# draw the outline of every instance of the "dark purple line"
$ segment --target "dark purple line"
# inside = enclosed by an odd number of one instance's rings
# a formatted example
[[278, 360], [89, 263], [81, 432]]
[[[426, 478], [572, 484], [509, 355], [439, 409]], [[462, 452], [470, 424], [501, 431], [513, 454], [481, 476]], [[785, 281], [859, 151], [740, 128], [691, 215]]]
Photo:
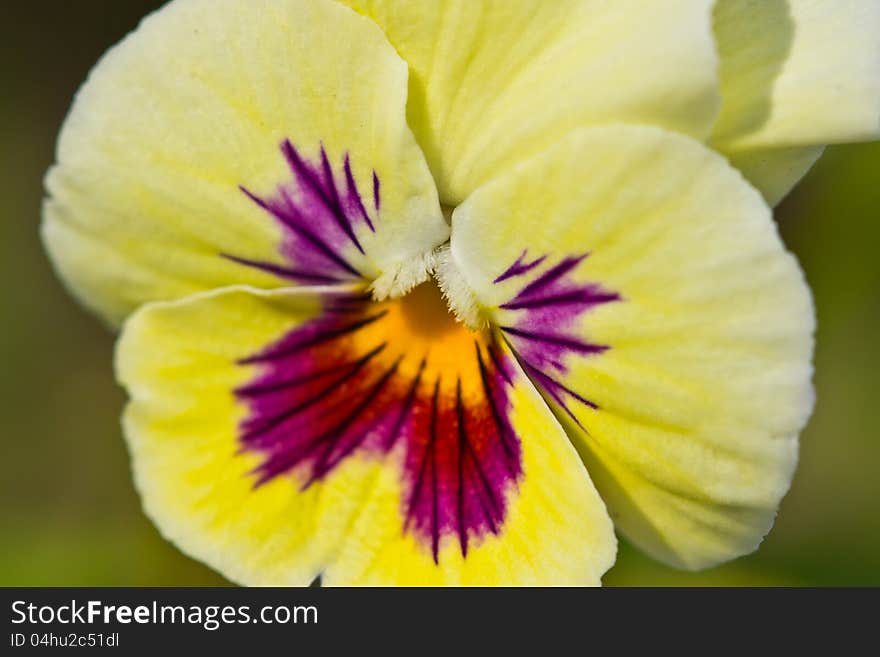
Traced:
[[314, 395], [293, 406], [280, 414], [269, 419], [259, 426], [248, 430], [241, 437], [241, 442], [249, 442], [275, 428], [298, 413], [312, 406], [323, 399], [341, 385], [356, 375], [378, 352], [374, 350], [357, 361], [351, 369], [342, 376], [338, 377]]
[[547, 258], [546, 254], [529, 263], [524, 263], [527, 253], [527, 248], [522, 253], [513, 265], [512, 265], [492, 282], [497, 284], [511, 278], [519, 276], [528, 272], [541, 264]]
[[[487, 477], [477, 456], [468, 438], [460, 387], [460, 379], [457, 390], [457, 410], [459, 422], [459, 437], [462, 442], [464, 448], [470, 456], [494, 512], [494, 517], [501, 518], [501, 513], [500, 504], [496, 498]], [[497, 533], [494, 521], [488, 517], [493, 533]]]
[[440, 383], [440, 378], [436, 379], [432, 403], [431, 421], [429, 442], [425, 449], [425, 454], [422, 460], [416, 486], [416, 494], [410, 504], [404, 528], [408, 527], [410, 520], [421, 495], [426, 466], [429, 458], [431, 463], [432, 493], [432, 553], [435, 564], [439, 565], [439, 534], [436, 463], [435, 453], [435, 445], [437, 437], [438, 407]]
[[381, 209], [380, 181], [377, 174], [374, 169], [372, 179], [373, 177], [373, 190], [374, 206], [377, 212]]
[[363, 314], [363, 308], [356, 307], [336, 306], [328, 306], [323, 307], [323, 312], [328, 315], [330, 314], [338, 316], [351, 316]]
[[459, 377], [457, 381], [456, 392], [456, 409], [458, 422], [459, 444], [457, 469], [458, 481], [458, 497], [457, 501], [458, 521], [458, 530], [460, 547], [463, 558], [467, 556], [468, 540], [464, 516], [464, 466], [466, 433], [464, 411], [461, 394], [461, 381]]
[[[329, 441], [331, 447], [339, 442], [338, 437], [331, 430], [311, 437], [304, 444], [294, 445], [284, 453], [284, 458], [279, 462], [277, 458], [273, 461], [272, 460], [255, 469], [256, 472], [261, 472], [268, 473], [270, 477], [296, 466], [298, 462], [309, 456], [312, 451], [322, 443]], [[337, 403], [331, 407], [331, 415], [343, 404]], [[335, 442], [330, 439], [335, 437], [338, 439]]]
[[487, 347], [487, 352], [495, 368], [501, 375], [504, 379], [512, 388], [513, 382], [507, 372], [504, 368], [493, 348], [492, 344]]
[[357, 276], [362, 277], [361, 273], [355, 268], [336, 251], [328, 245], [319, 237], [311, 231], [305, 228], [302, 214], [285, 189], [281, 187], [280, 192], [287, 205], [287, 210], [303, 223], [303, 225], [297, 224], [289, 221], [281, 214], [275, 214], [286, 225], [306, 239], [319, 249], [319, 251], [337, 265]]
[[[313, 468], [309, 479], [300, 489], [304, 490], [322, 477], [359, 446], [369, 432], [369, 427], [339, 456], [331, 463], [325, 467], [324, 462], [333, 452], [340, 443], [351, 425], [366, 408], [396, 371], [404, 357], [400, 357], [386, 374], [382, 377], [357, 408], [332, 428], [296, 447], [287, 454], [281, 462], [271, 461], [256, 468], [255, 472], [264, 472], [254, 486], [260, 486], [278, 474], [296, 466], [313, 449], [322, 443], [325, 443], [321, 456]], [[375, 427], [376, 420], [370, 425]]]
[[437, 400], [439, 392], [439, 387], [440, 379], [438, 378], [435, 383], [432, 406], [431, 424], [430, 428], [429, 441], [425, 448], [425, 452], [422, 457], [412, 496], [411, 497], [404, 528], [407, 528], [411, 520], [416, 506], [420, 498], [427, 461], [432, 443], [436, 436], [436, 426]]
[[508, 435], [500, 414], [492, 394], [488, 378], [488, 373], [479, 344], [476, 342], [477, 355], [483, 389], [499, 434], [499, 440], [507, 458], [506, 463], [509, 473], [514, 477], [513, 462], [515, 459], [515, 455], [508, 441]]
[[554, 388], [558, 388], [586, 406], [594, 410], [598, 410], [599, 406], [575, 392], [566, 386], [541, 371], [526, 361], [523, 361], [524, 368], [536, 378], [545, 382], [540, 388], [549, 394], [557, 403], [564, 412], [584, 431], [589, 435], [588, 430], [569, 407]]
[[596, 345], [583, 342], [562, 336], [534, 333], [507, 326], [503, 326], [499, 327], [503, 332], [534, 342], [548, 344], [564, 348], [584, 354], [598, 354], [607, 351], [608, 347], [603, 345]]
[[326, 200], [330, 209], [339, 225], [360, 252], [364, 253], [363, 247], [358, 240], [352, 226], [348, 215], [343, 211], [339, 196], [334, 174], [328, 159], [324, 146], [322, 144], [321, 153], [322, 165], [325, 177], [328, 182], [330, 195]]
[[497, 517], [500, 513], [500, 507], [499, 502], [496, 498], [494, 493], [491, 488], [491, 485], [473, 448], [469, 441], [466, 437], [465, 442], [465, 447], [470, 455], [489, 500]]
[[384, 447], [386, 451], [391, 449], [399, 437], [401, 430], [414, 402], [423, 372], [426, 366], [426, 359], [423, 358], [416, 376], [411, 385], [406, 398], [393, 428], [385, 442]]
[[439, 511], [437, 495], [438, 485], [437, 476], [436, 453], [432, 448], [431, 459], [432, 500], [432, 554], [435, 564], [439, 566]]
[[598, 304], [621, 300], [617, 293], [594, 293], [588, 290], [576, 290], [571, 292], [557, 295], [517, 301], [518, 297], [512, 301], [499, 306], [500, 308], [510, 310], [527, 309], [555, 305], [584, 304]]
[[[332, 210], [334, 209], [326, 196], [325, 191], [320, 183], [316, 178], [315, 172], [303, 160], [296, 149], [292, 144], [288, 138], [282, 142], [281, 148], [282, 152], [291, 168], [297, 176], [305, 180], [312, 189], [321, 199], [328, 208]], [[322, 154], [322, 159], [326, 158], [322, 144], [321, 148]]]
[[339, 296], [326, 295], [324, 308], [326, 312], [339, 313], [362, 313], [365, 309], [372, 301], [372, 294], [363, 294]]
[[375, 233], [375, 228], [365, 208], [351, 169], [350, 158], [347, 153], [344, 160], [344, 169], [349, 195], [354, 197], [361, 215], [366, 222], [370, 230]]
[[[255, 384], [249, 385], [239, 388], [234, 391], [236, 395], [247, 397], [256, 397], [277, 392], [304, 384], [334, 373], [347, 368], [354, 367], [358, 361], [349, 361], [305, 375], [284, 381], [268, 384]], [[383, 343], [367, 353], [372, 357], [382, 351], [387, 347], [387, 343]]]
[[[555, 390], [545, 384], [541, 389], [545, 390], [553, 399], [580, 428], [586, 431], [586, 429], [580, 421], [568, 407], [565, 402]], [[524, 368], [536, 378], [541, 379], [549, 378], [536, 368], [525, 362], [523, 362]]]
[[518, 294], [514, 301], [528, 296], [542, 288], [544, 288], [565, 275], [575, 268], [586, 258], [588, 254], [579, 256], [566, 258], [561, 262], [524, 287]]
[[490, 523], [490, 528], [494, 534], [497, 534], [497, 529], [495, 519], [502, 519], [502, 513], [500, 503], [496, 498], [491, 488], [491, 486], [479, 460], [469, 441], [465, 439], [465, 445], [467, 452], [470, 456], [492, 509], [492, 513], [486, 515]]
[[342, 336], [359, 330], [381, 319], [388, 313], [387, 309], [378, 313], [341, 328], [323, 332], [312, 338], [285, 348], [253, 356], [237, 361], [237, 364], [244, 365], [275, 360], [297, 353], [303, 349], [327, 342]]
[[342, 210], [340, 202], [334, 173], [331, 166], [323, 143], [320, 148], [321, 164], [327, 188], [324, 189], [325, 197], [331, 209], [336, 213], [342, 214]]
[[239, 190], [247, 196], [250, 200], [256, 204], [262, 209], [271, 214], [277, 217], [275, 210], [263, 199], [252, 192], [243, 185], [239, 185]]
[[529, 367], [541, 378], [553, 386], [562, 390], [567, 394], [583, 404], [594, 410], [598, 410], [598, 405], [582, 396], [567, 386], [540, 370], [539, 370], [529, 363]]
[[332, 276], [301, 270], [293, 269], [267, 262], [251, 260], [224, 253], [219, 253], [221, 257], [241, 265], [257, 269], [284, 278], [300, 281], [307, 281], [311, 282], [332, 284], [344, 282], [344, 279], [337, 278]]
[[[485, 493], [481, 493], [480, 489], [476, 487], [475, 492], [483, 517], [489, 525], [491, 533], [498, 535], [498, 529], [499, 529], [496, 523], [496, 512], [497, 514], [497, 520], [503, 522], [503, 512], [499, 510], [498, 512], [493, 511], [494, 505], [491, 501], [487, 504], [485, 497]], [[475, 460], [472, 451], [471, 453], [471, 459]]]
[[[306, 454], [316, 449], [320, 449], [320, 455], [312, 466], [311, 471], [307, 479], [300, 487], [300, 492], [304, 492], [314, 483], [319, 479], [318, 470], [336, 447], [337, 447], [343, 438], [338, 435], [331, 436], [336, 439], [330, 439], [330, 434], [324, 434], [318, 439], [312, 439], [305, 450]], [[281, 465], [274, 468], [277, 471], [284, 471], [295, 467], [305, 456], [302, 449], [294, 452], [282, 461]], [[319, 446], [323, 443], [323, 448]]]
[[579, 427], [589, 434], [589, 432], [569, 408], [565, 402], [553, 388], [560, 389], [588, 407], [594, 410], [599, 410], [599, 406], [545, 373], [521, 356], [512, 345], [509, 346], [527, 374], [533, 377], [544, 381], [545, 385], [537, 385], [539, 390], [543, 390], [548, 393]]
[[[362, 274], [311, 231], [289, 219], [284, 213], [273, 208], [245, 187], [239, 186], [240, 190], [249, 198], [275, 217], [285, 226], [308, 241], [317, 248], [319, 252], [337, 266], [359, 278], [362, 278]], [[295, 205], [282, 188], [281, 193], [288, 206], [287, 210], [301, 219], [302, 218]]]
[[315, 173], [302, 159], [289, 140], [285, 140], [282, 146], [282, 151], [290, 165], [299, 176], [304, 179], [331, 213], [339, 226], [361, 253], [364, 252], [339, 204], [335, 181], [324, 147], [321, 147], [321, 158], [325, 176], [328, 178], [327, 183], [333, 193], [332, 198], [316, 178]]
[[303, 490], [330, 471], [337, 464], [357, 448], [363, 441], [367, 434], [368, 430], [361, 433], [359, 437], [350, 444], [336, 459], [329, 463], [323, 462], [332, 452], [342, 439], [355, 420], [369, 407], [385, 387], [390, 379], [398, 370], [403, 357], [401, 355], [370, 389], [364, 399], [341, 421], [332, 429], [325, 433], [325, 440], [336, 436], [336, 441], [329, 440], [330, 449], [324, 453], [315, 466], [311, 476], [304, 486]]
[[360, 294], [353, 294], [335, 297], [333, 299], [334, 303], [345, 304], [362, 304], [370, 302], [374, 299], [370, 293], [364, 293]]

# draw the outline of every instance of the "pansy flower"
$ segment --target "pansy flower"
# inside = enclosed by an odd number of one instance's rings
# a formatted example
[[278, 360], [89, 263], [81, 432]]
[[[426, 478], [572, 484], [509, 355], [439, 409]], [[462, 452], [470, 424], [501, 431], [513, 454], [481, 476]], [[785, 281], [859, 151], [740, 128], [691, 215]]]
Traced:
[[615, 559], [615, 528], [656, 558], [687, 569], [713, 565], [753, 550], [769, 528], [795, 468], [798, 436], [811, 410], [812, 303], [801, 271], [780, 242], [768, 207], [796, 182], [826, 143], [875, 137], [879, 126], [877, 3], [672, 0], [668, 2], [490, 1], [176, 0], [149, 18], [100, 62], [79, 94], [59, 140], [58, 163], [49, 174], [43, 234], [53, 261], [76, 297], [122, 331], [116, 357], [117, 376], [131, 396], [123, 424], [144, 509], [168, 539], [236, 582], [252, 584], [404, 584], [596, 584]]

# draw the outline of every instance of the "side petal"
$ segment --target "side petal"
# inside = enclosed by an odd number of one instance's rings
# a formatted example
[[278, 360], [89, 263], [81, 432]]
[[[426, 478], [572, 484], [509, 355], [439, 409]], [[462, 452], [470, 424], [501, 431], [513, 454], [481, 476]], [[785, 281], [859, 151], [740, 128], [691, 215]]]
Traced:
[[451, 320], [441, 330], [417, 311], [423, 291], [381, 304], [358, 292], [262, 290], [229, 288], [174, 301], [147, 305], [127, 320], [117, 353], [117, 374], [131, 396], [124, 423], [136, 480], [147, 513], [169, 540], [230, 578], [245, 584], [307, 584], [320, 573], [325, 584], [595, 584], [614, 561], [616, 543], [610, 517], [565, 434], [505, 349], [489, 334], [473, 334]]
[[619, 529], [649, 553], [669, 563], [688, 568], [705, 567], [752, 551], [770, 528], [780, 500], [789, 487], [797, 456], [797, 437], [812, 410], [811, 359], [814, 322], [811, 299], [799, 267], [780, 242], [769, 210], [756, 192], [721, 157], [693, 140], [656, 129], [620, 126], [577, 131], [552, 148], [476, 192], [454, 215], [450, 265], [468, 286], [483, 316], [498, 325], [525, 369], [568, 430]]
[[575, 0], [509, 0], [504, 2], [375, 0], [343, 0], [346, 4], [377, 21], [411, 69], [409, 119], [430, 164], [444, 202], [453, 206], [496, 173], [549, 145], [574, 127], [596, 123], [631, 122], [657, 125], [701, 138], [708, 136], [718, 108], [715, 48], [711, 28], [710, 0], [668, 0], [661, 3], [639, 0], [610, 2]]
[[56, 165], [48, 175], [43, 230], [44, 241], [60, 274], [84, 303], [116, 324], [141, 303], [169, 299], [225, 285], [244, 284], [267, 288], [299, 283], [311, 285], [375, 280], [389, 294], [426, 277], [423, 255], [448, 237], [430, 172], [405, 120], [408, 69], [374, 23], [329, 0], [191, 0], [172, 2], [143, 21], [139, 28], [102, 58], [79, 93], [60, 135]]
[[[769, 0], [761, 3], [748, 0], [720, 0], [714, 8], [714, 28], [721, 61], [720, 73], [723, 104], [710, 140], [712, 146], [729, 156], [733, 162], [763, 163], [757, 167], [747, 166], [744, 172], [771, 202], [778, 200], [796, 183], [809, 167], [804, 165], [817, 153], [816, 147], [834, 143], [870, 140], [880, 137], [880, 7], [880, 2], [859, 0]], [[779, 159], [778, 166], [770, 166], [770, 159]]]

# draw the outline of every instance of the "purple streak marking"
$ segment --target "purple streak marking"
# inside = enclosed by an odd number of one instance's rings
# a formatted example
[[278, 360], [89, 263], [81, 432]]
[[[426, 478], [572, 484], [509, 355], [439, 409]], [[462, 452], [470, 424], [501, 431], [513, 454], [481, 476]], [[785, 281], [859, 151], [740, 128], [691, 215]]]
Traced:
[[233, 392], [249, 411], [239, 428], [239, 450], [260, 453], [262, 462], [253, 472], [256, 488], [277, 477], [293, 473], [301, 488], [307, 488], [329, 476], [341, 463], [357, 454], [383, 457], [393, 449], [401, 449], [402, 508], [401, 525], [425, 546], [428, 557], [439, 564], [443, 538], [452, 537], [464, 557], [483, 536], [501, 532], [508, 512], [508, 498], [523, 475], [521, 445], [509, 421], [510, 410], [511, 362], [494, 340], [487, 345], [476, 339], [474, 356], [481, 378], [471, 381], [467, 398], [462, 393], [462, 379], [453, 366], [442, 368], [448, 382], [457, 381], [454, 391], [442, 385], [436, 362], [427, 370], [430, 354], [410, 354], [394, 344], [393, 325], [382, 324], [388, 310], [380, 308], [367, 296], [326, 296], [326, 312], [292, 330], [257, 353], [243, 358], [238, 363], [258, 366], [253, 379]]
[[[286, 279], [307, 283], [348, 283], [364, 278], [348, 258], [346, 252], [352, 250], [356, 254], [364, 254], [364, 249], [357, 235], [357, 227], [362, 223], [373, 233], [377, 228], [367, 211], [352, 172], [349, 153], [344, 155], [340, 179], [344, 177], [344, 183], [339, 182], [325, 148], [321, 145], [317, 164], [311, 164], [301, 155], [288, 139], [279, 146], [292, 175], [292, 180], [279, 185], [272, 197], [263, 197], [240, 185], [240, 190], [252, 201], [276, 220], [284, 229], [280, 252], [289, 265], [280, 264], [231, 254], [220, 254], [225, 258], [242, 265], [259, 269]], [[378, 175], [373, 171], [374, 193], [378, 193]]]
[[347, 154], [344, 161], [344, 170], [346, 179], [347, 193], [347, 202], [349, 207], [353, 207], [365, 221], [371, 232], [375, 232], [375, 228], [364, 206], [360, 195], [357, 190], [357, 186], [351, 169], [350, 158]]
[[[573, 272], [586, 260], [588, 254], [566, 257], [523, 286], [511, 300], [500, 305], [501, 309], [518, 312], [516, 321], [509, 325], [499, 327], [532, 380], [570, 416], [577, 424], [581, 424], [566, 402], [566, 398], [571, 398], [594, 410], [598, 408], [596, 404], [561, 382], [552, 372], [565, 375], [569, 369], [565, 363], [569, 357], [587, 358], [607, 351], [611, 347], [591, 342], [582, 336], [583, 329], [579, 324], [580, 317], [595, 307], [621, 300], [620, 294], [605, 290], [600, 284], [576, 282], [572, 277]], [[546, 255], [530, 263], [525, 263], [526, 251], [495, 282], [527, 273], [544, 263]]]
[[505, 271], [492, 282], [497, 284], [511, 278], [520, 276], [530, 271], [541, 264], [545, 260], [547, 256], [542, 256], [530, 262], [526, 262], [527, 250], [524, 250], [517, 260]]
[[380, 211], [381, 207], [380, 180], [377, 174], [374, 169], [372, 178], [373, 184], [373, 195], [374, 205], [376, 212]]
[[227, 254], [221, 252], [220, 256], [233, 262], [253, 268], [261, 270], [279, 277], [288, 279], [303, 283], [320, 284], [333, 284], [343, 282], [343, 279], [314, 272], [309, 272], [286, 267], [268, 262], [250, 260]]
[[[565, 276], [577, 267], [583, 260], [587, 258], [587, 254], [575, 257], [568, 257], [525, 286], [517, 295], [514, 299], [514, 301], [520, 300], [532, 297], [536, 294], [547, 291], [550, 287], [559, 282]], [[577, 289], [577, 286], [571, 285], [567, 285], [573, 289]]]
[[364, 252], [362, 247], [354, 233], [349, 217], [343, 213], [334, 176], [324, 146], [320, 147], [321, 169], [317, 170], [304, 161], [288, 139], [282, 144], [282, 149], [289, 164], [300, 180], [300, 193], [323, 205], [337, 225], [360, 252]]

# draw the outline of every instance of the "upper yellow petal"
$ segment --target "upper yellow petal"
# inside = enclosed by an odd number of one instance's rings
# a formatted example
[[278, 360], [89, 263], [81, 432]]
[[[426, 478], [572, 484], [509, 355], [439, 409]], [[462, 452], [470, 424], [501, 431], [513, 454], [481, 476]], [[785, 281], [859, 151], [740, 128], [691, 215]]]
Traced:
[[485, 2], [466, 0], [415, 2], [404, 0], [342, 0], [376, 21], [411, 68], [409, 121], [427, 157], [444, 202], [453, 205], [501, 170], [550, 144], [575, 126], [609, 122], [651, 123], [701, 138], [707, 137], [718, 108], [716, 58], [711, 29], [711, 0], [616, 0], [513, 0]]
[[714, 27], [719, 50], [722, 108], [709, 142], [737, 164], [743, 163], [743, 172], [774, 204], [799, 180], [819, 154], [816, 148], [828, 144], [880, 138], [880, 25], [880, 3], [870, 0], [718, 0], [714, 13]]
[[443, 327], [425, 314], [417, 296], [378, 304], [364, 297], [318, 291], [227, 288], [171, 302], [147, 304], [128, 319], [117, 352], [117, 374], [132, 396], [123, 420], [135, 477], [146, 511], [168, 539], [233, 580], [248, 584], [306, 584], [321, 573], [325, 584], [595, 585], [614, 560], [616, 544], [611, 521], [579, 458], [558, 423], [506, 349], [489, 334], [473, 334], [447, 317]]

